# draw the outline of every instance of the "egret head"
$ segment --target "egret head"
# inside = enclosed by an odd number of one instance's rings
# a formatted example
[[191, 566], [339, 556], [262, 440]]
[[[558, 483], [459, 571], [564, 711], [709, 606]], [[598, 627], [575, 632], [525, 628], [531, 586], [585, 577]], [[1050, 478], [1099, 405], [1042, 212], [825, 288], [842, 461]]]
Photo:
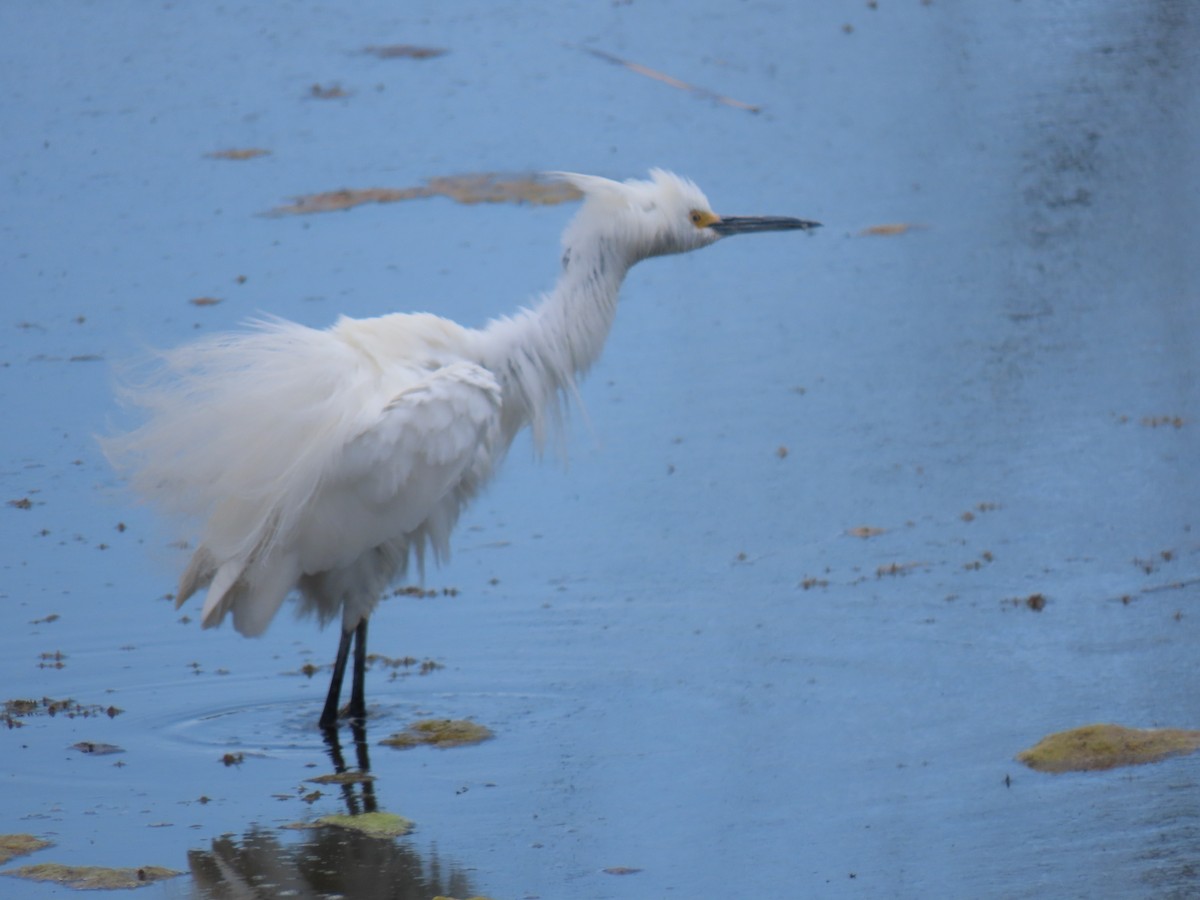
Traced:
[[820, 226], [816, 222], [781, 216], [725, 217], [714, 212], [703, 192], [692, 181], [661, 169], [652, 169], [648, 180], [613, 181], [595, 176], [559, 173], [585, 194], [586, 203], [564, 238], [567, 246], [576, 247], [588, 241], [609, 242], [623, 253], [630, 264], [649, 257], [685, 252], [709, 245], [728, 235], [756, 232], [811, 229]]

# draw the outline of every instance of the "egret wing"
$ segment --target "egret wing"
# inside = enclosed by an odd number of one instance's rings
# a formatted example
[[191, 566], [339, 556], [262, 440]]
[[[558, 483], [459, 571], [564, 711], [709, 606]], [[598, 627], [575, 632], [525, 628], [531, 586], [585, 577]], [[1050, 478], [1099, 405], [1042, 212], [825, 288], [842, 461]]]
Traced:
[[372, 418], [347, 444], [339, 457], [325, 473], [299, 537], [301, 566], [309, 574], [352, 564], [363, 553], [386, 542], [408, 537], [432, 520], [440, 521], [452, 506], [455, 518], [466, 489], [472, 493], [490, 472], [499, 431], [502, 392], [491, 372], [473, 363], [457, 362], [430, 370], [386, 398]]

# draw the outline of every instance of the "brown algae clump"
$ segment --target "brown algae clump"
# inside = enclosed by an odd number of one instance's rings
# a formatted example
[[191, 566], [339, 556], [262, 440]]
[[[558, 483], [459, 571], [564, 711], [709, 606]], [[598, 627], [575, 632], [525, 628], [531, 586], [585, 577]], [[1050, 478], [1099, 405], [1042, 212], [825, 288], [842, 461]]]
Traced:
[[404, 749], [424, 745], [446, 748], [480, 743], [493, 737], [493, 732], [485, 726], [466, 720], [431, 719], [415, 721], [405, 730], [382, 740], [380, 744], [400, 749]]
[[51, 881], [79, 890], [102, 889], [131, 889], [184, 874], [178, 871], [156, 866], [148, 866], [137, 868], [113, 868], [93, 866], [71, 866], [54, 863], [44, 863], [7, 871], [1, 874], [37, 881]]
[[424, 185], [400, 188], [343, 189], [295, 197], [293, 203], [274, 208], [267, 215], [274, 216], [319, 213], [345, 210], [368, 203], [388, 203], [442, 196], [463, 204], [492, 203], [524, 203], [534, 205], [552, 205], [578, 200], [582, 196], [579, 190], [565, 181], [534, 175], [507, 175], [489, 172], [430, 178]]
[[1158, 762], [1170, 757], [1190, 753], [1200, 748], [1200, 731], [1176, 729], [1138, 729], [1112, 724], [1093, 724], [1049, 735], [1030, 748], [1019, 753], [1016, 759], [1033, 769], [1047, 772], [1088, 771]]
[[52, 842], [41, 839], [29, 834], [19, 834], [0, 834], [0, 865], [6, 864], [9, 860], [15, 857], [29, 854], [45, 848], [51, 846]]

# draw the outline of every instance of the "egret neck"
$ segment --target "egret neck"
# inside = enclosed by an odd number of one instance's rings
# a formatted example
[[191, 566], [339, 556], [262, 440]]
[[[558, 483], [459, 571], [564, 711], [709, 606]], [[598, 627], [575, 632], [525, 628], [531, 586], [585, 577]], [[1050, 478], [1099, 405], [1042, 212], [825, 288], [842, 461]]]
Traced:
[[553, 290], [534, 307], [523, 309], [513, 316], [494, 319], [481, 331], [479, 362], [495, 374], [504, 392], [502, 428], [505, 449], [520, 428], [529, 423], [537, 446], [543, 447], [549, 427], [560, 427], [564, 411], [563, 401], [575, 392], [576, 377], [584, 374], [598, 359], [615, 318], [620, 287], [629, 268], [635, 261], [612, 238], [591, 236], [586, 242], [571, 240], [578, 232], [573, 228], [565, 235], [561, 274]]

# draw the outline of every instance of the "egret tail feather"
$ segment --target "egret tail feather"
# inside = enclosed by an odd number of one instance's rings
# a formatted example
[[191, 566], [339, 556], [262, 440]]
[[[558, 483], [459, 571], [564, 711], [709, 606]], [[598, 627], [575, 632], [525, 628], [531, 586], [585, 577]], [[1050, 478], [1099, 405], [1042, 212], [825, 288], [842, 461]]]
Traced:
[[231, 607], [237, 595], [238, 582], [244, 570], [244, 562], [233, 560], [222, 564], [211, 577], [201, 616], [202, 627], [209, 628], [219, 625]]
[[178, 609], [199, 590], [208, 586], [212, 581], [217, 570], [216, 560], [206, 546], [201, 546], [193, 555], [186, 570], [181, 577], [175, 600], [175, 608]]

